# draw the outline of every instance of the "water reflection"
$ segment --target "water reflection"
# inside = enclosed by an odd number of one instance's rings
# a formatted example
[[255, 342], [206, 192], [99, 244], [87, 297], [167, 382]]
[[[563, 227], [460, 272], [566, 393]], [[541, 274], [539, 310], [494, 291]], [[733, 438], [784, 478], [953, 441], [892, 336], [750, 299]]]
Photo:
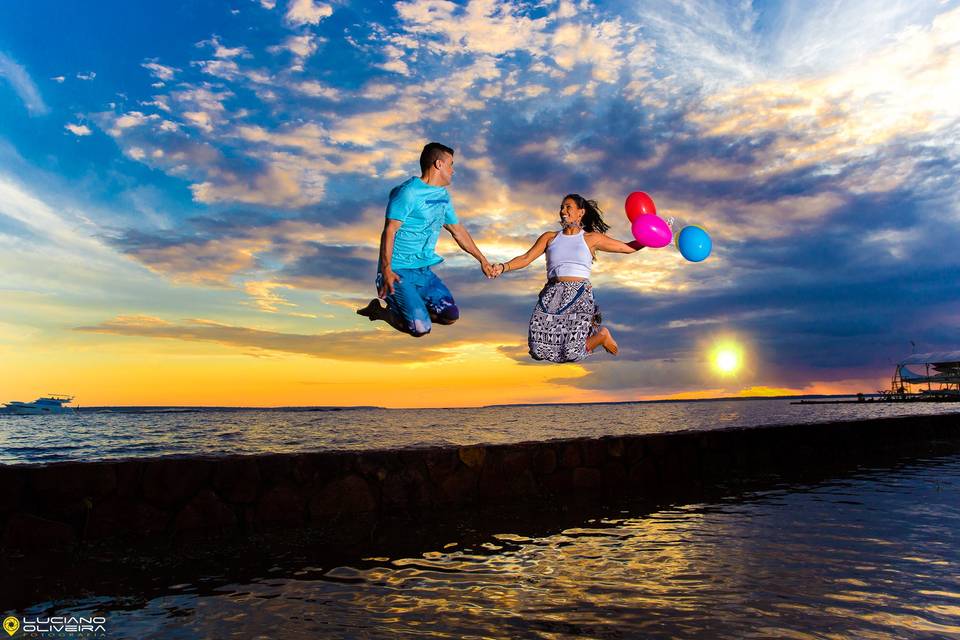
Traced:
[[0, 464], [191, 454], [216, 454], [229, 455], [338, 449], [369, 449], [452, 444], [499, 443], [622, 434], [637, 434], [781, 424], [797, 424], [958, 412], [958, 403], [864, 403], [796, 406], [784, 399], [757, 399], [748, 401], [633, 403], [605, 405], [552, 405], [443, 409], [441, 421], [435, 409], [417, 410], [360, 409], [339, 411], [271, 410], [214, 410], [117, 412], [82, 412], [74, 416], [0, 416]]
[[594, 516], [531, 532], [529, 525], [495, 533], [471, 523], [435, 535], [427, 548], [413, 540], [404, 552], [338, 561], [306, 547], [271, 557], [272, 550], [262, 550], [263, 565], [247, 574], [233, 567], [227, 576], [206, 566], [192, 577], [158, 589], [100, 584], [95, 596], [72, 597], [28, 606], [29, 614], [104, 613], [117, 636], [150, 638], [253, 637], [395, 638], [399, 637], [510, 638], [755, 637], [800, 638], [849, 637], [890, 638], [953, 637], [960, 632], [960, 454], [892, 470], [864, 472], [814, 485], [779, 487], [706, 503], [652, 510], [629, 504], [594, 509]]

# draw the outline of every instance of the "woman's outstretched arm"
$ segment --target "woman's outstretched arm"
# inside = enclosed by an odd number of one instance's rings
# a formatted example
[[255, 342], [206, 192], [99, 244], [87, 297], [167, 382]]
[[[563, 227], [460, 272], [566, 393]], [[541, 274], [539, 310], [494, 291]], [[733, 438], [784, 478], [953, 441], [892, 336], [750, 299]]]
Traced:
[[645, 247], [636, 240], [625, 242], [611, 238], [603, 234], [599, 234], [593, 249], [615, 253], [633, 253]]
[[515, 257], [504, 263], [501, 263], [502, 267], [501, 273], [522, 269], [527, 266], [534, 260], [544, 253], [549, 242], [558, 232], [546, 232], [540, 236], [529, 250], [520, 256]]

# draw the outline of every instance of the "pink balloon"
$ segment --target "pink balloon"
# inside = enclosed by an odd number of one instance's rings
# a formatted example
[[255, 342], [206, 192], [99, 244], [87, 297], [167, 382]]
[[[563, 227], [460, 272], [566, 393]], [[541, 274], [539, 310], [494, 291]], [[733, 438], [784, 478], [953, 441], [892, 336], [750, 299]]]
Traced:
[[656, 248], [664, 247], [670, 243], [672, 238], [672, 232], [666, 221], [655, 215], [640, 215], [633, 221], [632, 228], [632, 234], [639, 243], [647, 247]]
[[632, 223], [638, 217], [642, 215], [656, 215], [656, 207], [651, 197], [646, 192], [638, 191], [629, 194], [625, 202], [625, 211], [628, 218]]

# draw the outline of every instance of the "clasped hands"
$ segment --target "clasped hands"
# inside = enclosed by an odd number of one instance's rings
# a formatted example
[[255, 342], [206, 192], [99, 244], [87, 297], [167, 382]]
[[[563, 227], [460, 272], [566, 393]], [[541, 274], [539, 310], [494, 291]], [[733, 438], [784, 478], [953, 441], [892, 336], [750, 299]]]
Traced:
[[492, 263], [486, 262], [481, 264], [481, 267], [484, 274], [488, 279], [495, 279], [504, 273], [505, 268], [503, 263]]

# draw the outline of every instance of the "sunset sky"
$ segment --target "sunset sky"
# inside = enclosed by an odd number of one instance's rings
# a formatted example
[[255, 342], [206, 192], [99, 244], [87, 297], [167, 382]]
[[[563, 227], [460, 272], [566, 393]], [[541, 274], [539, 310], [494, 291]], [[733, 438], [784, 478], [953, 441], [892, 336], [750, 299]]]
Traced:
[[[319, 405], [444, 406], [801, 393], [871, 392], [888, 386], [894, 362], [913, 351], [960, 349], [960, 3], [954, 0], [514, 2], [247, 0], [196, 2], [81, 2], [11, 0], [0, 5], [0, 399], [30, 401], [47, 392], [73, 393], [80, 405]], [[600, 254], [592, 278], [604, 318], [622, 346], [619, 357], [596, 354], [580, 365], [534, 363], [526, 354], [526, 326], [545, 274], [543, 260], [491, 282], [444, 232], [436, 271], [452, 288], [463, 317], [417, 340], [354, 313], [374, 296], [376, 254], [388, 190], [418, 171], [419, 150], [432, 139], [456, 148], [456, 173], [450, 192], [461, 220], [492, 262], [522, 253], [544, 230], [555, 229], [561, 197], [571, 191], [599, 200], [615, 237], [630, 239], [622, 201], [631, 190], [651, 193], [662, 215], [707, 228], [715, 247], [707, 262], [691, 264], [670, 247], [627, 255]], [[710, 366], [711, 352], [725, 341], [742, 349], [743, 367], [725, 375]]]

